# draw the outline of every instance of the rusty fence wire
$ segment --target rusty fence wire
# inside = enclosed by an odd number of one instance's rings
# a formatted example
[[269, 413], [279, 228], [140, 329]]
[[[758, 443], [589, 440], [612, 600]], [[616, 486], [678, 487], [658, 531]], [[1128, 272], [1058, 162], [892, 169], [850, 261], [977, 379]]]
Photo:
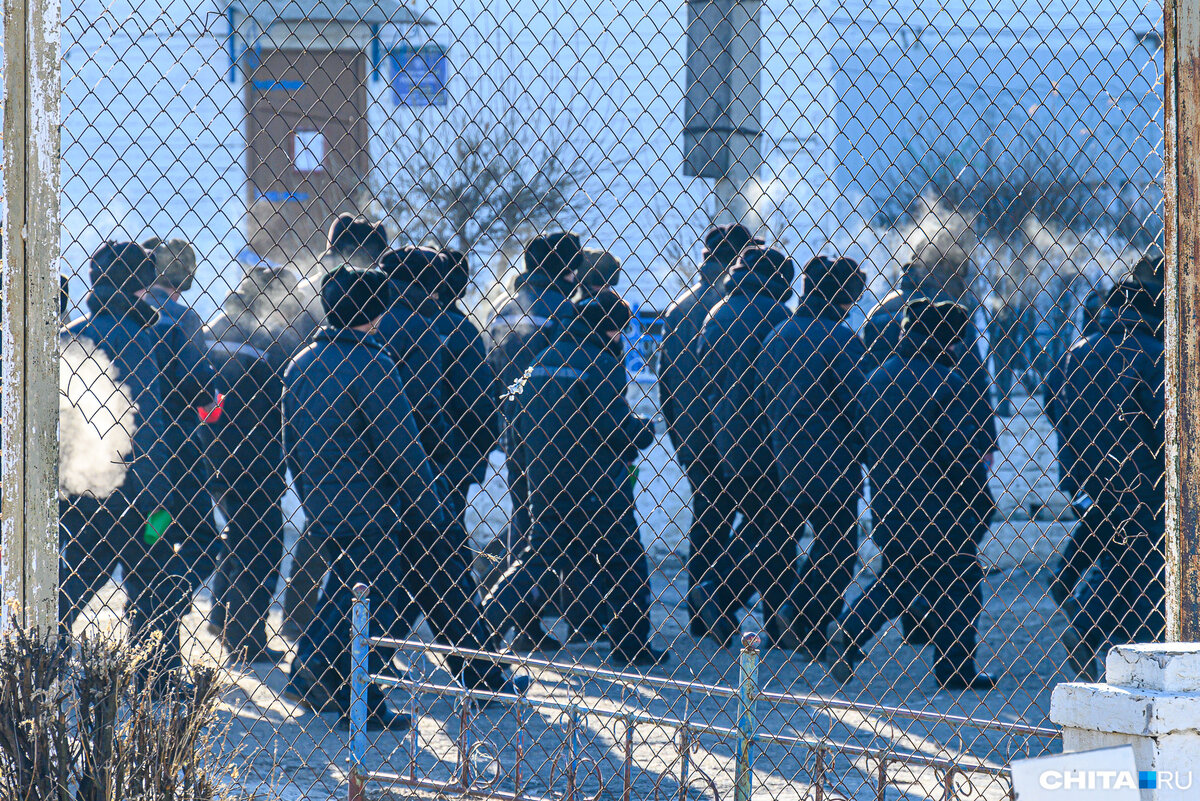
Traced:
[[62, 6], [60, 621], [76, 635], [99, 628], [139, 642], [160, 631], [167, 662], [208, 661], [228, 669], [229, 791], [251, 799], [374, 798], [402, 792], [520, 798], [896, 799], [1009, 797], [1008, 763], [1060, 749], [1047, 715], [1055, 683], [1098, 676], [1109, 645], [1164, 637], [1163, 8], [1145, 1], [786, 3], [773, 0], [509, 0], [244, 0], [190, 3], [71, 0]]

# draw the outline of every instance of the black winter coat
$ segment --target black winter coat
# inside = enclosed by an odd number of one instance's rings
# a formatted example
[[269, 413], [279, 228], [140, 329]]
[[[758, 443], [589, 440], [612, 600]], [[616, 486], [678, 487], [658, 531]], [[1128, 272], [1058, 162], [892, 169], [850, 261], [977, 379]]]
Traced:
[[434, 471], [421, 444], [417, 425], [404, 389], [405, 378], [385, 346], [375, 337], [349, 329], [319, 328], [311, 343], [294, 358], [285, 373], [283, 403], [286, 454], [307, 518], [317, 535], [345, 537], [370, 532], [390, 534], [400, 531], [442, 534], [446, 522], [436, 490]]
[[1046, 411], [1060, 438], [1059, 456], [1065, 491], [1073, 496], [1082, 489], [1114, 523], [1133, 520], [1147, 527], [1163, 525], [1165, 497], [1164, 416], [1165, 401], [1164, 344], [1154, 322], [1129, 309], [1104, 308], [1096, 320], [1101, 330], [1074, 343], [1047, 377], [1048, 401]]
[[110, 359], [118, 375], [117, 380], [128, 388], [136, 409], [131, 454], [126, 457], [127, 470], [123, 485], [108, 501], [115, 516], [120, 517], [131, 503], [144, 518], [161, 506], [176, 514], [183, 504], [166, 469], [171, 453], [165, 437], [169, 421], [163, 405], [162, 392], [165, 386], [156, 353], [159, 346], [159, 337], [155, 330], [160, 315], [149, 304], [120, 296], [102, 299], [91, 292], [85, 299], [89, 314], [71, 321], [64, 329], [65, 334], [75, 339], [90, 341]]
[[[868, 374], [896, 354], [900, 346], [904, 304], [911, 298], [923, 296], [923, 293], [903, 289], [892, 292], [869, 312], [861, 334], [868, 355], [863, 370]], [[957, 366], [961, 374], [967, 378], [972, 390], [971, 402], [976, 419], [985, 421], [980, 433], [984, 438], [982, 444], [985, 454], [998, 449], [998, 429], [989, 399], [991, 380], [985, 361], [980, 355], [978, 347], [979, 333], [972, 322], [966, 334], [967, 345]], [[937, 301], [958, 300], [940, 293], [933, 300]]]
[[627, 383], [624, 364], [589, 333], [576, 325], [570, 327], [562, 338], [535, 358], [529, 383], [516, 401], [515, 431], [529, 456], [530, 511], [533, 518], [561, 519], [574, 514], [593, 515], [604, 512], [618, 518], [628, 509], [629, 465], [639, 450], [653, 444], [654, 434], [651, 420], [633, 414], [625, 394]]
[[962, 374], [901, 343], [900, 351], [870, 375], [862, 392], [862, 433], [871, 492], [874, 541], [882, 548], [897, 542], [907, 546], [919, 544], [938, 553], [964, 552], [975, 537], [980, 519], [975, 499], [962, 489], [972, 484], [972, 472], [985, 455], [979, 449], [979, 423], [970, 409], [971, 389]]
[[441, 378], [439, 392], [443, 405], [443, 416], [449, 428], [447, 438], [450, 458], [445, 467], [450, 486], [463, 492], [472, 483], [482, 484], [486, 475], [488, 456], [497, 443], [499, 392], [494, 372], [487, 360], [487, 349], [481, 332], [472, 320], [456, 308], [442, 306], [430, 301], [419, 309], [430, 321], [441, 342]]
[[379, 322], [378, 337], [389, 350], [403, 377], [405, 392], [412, 406], [421, 436], [421, 443], [436, 465], [443, 466], [450, 460], [447, 441], [448, 425], [443, 415], [440, 389], [442, 374], [442, 343], [433, 328], [433, 324], [418, 312], [423, 296], [397, 285], [398, 298]]
[[762, 379], [757, 370], [758, 358], [770, 333], [788, 318], [789, 312], [783, 304], [791, 292], [790, 287], [775, 278], [766, 278], [752, 271], [736, 271], [724, 281], [725, 298], [710, 312], [695, 347], [701, 364], [703, 385], [702, 404], [706, 417], [703, 424], [711, 426], [723, 476], [750, 484], [772, 474], [771, 433], [769, 420], [760, 404]]
[[700, 357], [695, 347], [708, 315], [723, 298], [723, 289], [716, 284], [702, 280], [687, 290], [670, 306], [665, 315], [658, 381], [660, 405], [677, 458], [683, 466], [702, 460], [715, 463], [714, 433], [704, 411], [702, 399], [705, 384]]
[[758, 359], [757, 371], [762, 378], [759, 403], [769, 420], [772, 446], [779, 483], [786, 497], [793, 499], [803, 508], [810, 509], [828, 499], [840, 504], [853, 502], [861, 490], [859, 397], [867, 377], [860, 371], [864, 348], [856, 333], [844, 322], [841, 311], [821, 300], [805, 297], [793, 317], [774, 329]]
[[225, 394], [223, 416], [213, 428], [214, 441], [209, 451], [217, 492], [223, 491], [231, 487], [260, 487], [274, 498], [282, 494], [285, 484], [285, 456], [283, 446], [283, 371], [286, 366], [277, 353], [265, 352], [247, 343], [219, 341], [211, 344], [207, 354]]
[[156, 331], [160, 338], [158, 357], [163, 379], [163, 405], [168, 421], [164, 437], [172, 455], [165, 468], [174, 482], [178, 492], [192, 514], [204, 515], [212, 509], [207, 496], [211, 475], [205, 455], [213, 440], [212, 430], [200, 420], [197, 407], [211, 405], [223, 389], [216, 380], [214, 371], [204, 354], [207, 344], [198, 315], [193, 310], [169, 297], [163, 289], [154, 286], [145, 296], [148, 303], [157, 308], [159, 315]]
[[539, 273], [523, 273], [516, 278], [513, 295], [487, 325], [490, 344], [488, 359], [499, 382], [499, 389], [502, 394], [530, 365], [538, 354], [552, 344], [562, 334], [574, 315], [574, 308], [569, 298], [570, 289]]

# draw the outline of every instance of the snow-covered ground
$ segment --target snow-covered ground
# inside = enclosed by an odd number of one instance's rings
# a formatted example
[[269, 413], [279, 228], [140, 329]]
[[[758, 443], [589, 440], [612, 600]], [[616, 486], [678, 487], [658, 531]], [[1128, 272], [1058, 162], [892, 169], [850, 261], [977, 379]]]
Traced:
[[[1052, 434], [1036, 400], [1017, 400], [1015, 416], [1003, 419], [1002, 451], [992, 481], [1003, 511], [985, 547], [985, 609], [980, 622], [982, 667], [1000, 676], [1000, 688], [987, 694], [939, 692], [931, 679], [932, 653], [902, 643], [896, 630], [886, 629], [851, 683], [840, 689], [826, 677], [822, 667], [769, 648], [762, 659], [764, 688], [822, 694], [872, 705], [882, 704], [1007, 721], [1045, 724], [1053, 684], [1073, 677], [1062, 673], [1065, 660], [1056, 643], [1064, 622], [1047, 596], [1043, 570], [1066, 532], [1065, 523], [1028, 520], [1030, 497], [1053, 502]], [[282, 670], [230, 666], [237, 685], [226, 700], [233, 740], [248, 763], [238, 775], [266, 799], [344, 797], [346, 732], [333, 721], [293, 707], [278, 696], [287, 676]], [[657, 642], [671, 648], [675, 661], [658, 672], [677, 678], [732, 685], [737, 681], [736, 653], [694, 641], [686, 632], [683, 604], [689, 489], [663, 435], [641, 458], [638, 500], [642, 537], [651, 555], [655, 604], [652, 613]], [[764, 716], [764, 727], [825, 740], [833, 757], [827, 786], [854, 798], [871, 798], [865, 762], [838, 752], [839, 743], [875, 748], [910, 748], [1003, 764], [1024, 750], [1056, 746], [969, 728], [961, 731], [863, 712], [834, 712], [816, 705], [797, 709], [782, 707]], [[688, 708], [680, 696], [666, 692], [623, 697], [601, 681], [572, 685], [588, 701], [612, 709], [629, 704], [662, 714], [729, 725], [731, 708], [719, 700], [694, 695]], [[757, 763], [755, 786], [774, 799], [801, 799], [811, 787], [813, 764], [807, 750], [772, 746]], [[501, 532], [509, 514], [499, 454], [484, 487], [471, 494], [468, 522], [477, 546]], [[646, 727], [639, 729], [632, 766], [637, 797], [651, 797], [655, 783], [675, 786], [664, 749], [669, 730]], [[607, 782], [620, 780], [622, 764], [618, 733], [598, 718], [585, 716], [584, 753], [600, 765]], [[421, 767], [438, 775], [455, 731], [438, 728], [453, 712], [445, 703], [434, 703], [421, 717]], [[549, 753], [561, 743], [561, 730], [534, 714], [527, 771], [533, 788], [544, 791], [551, 783]], [[696, 763], [712, 777], [723, 798], [732, 786], [732, 753], [727, 744], [703, 737]], [[202, 592], [188, 621], [192, 656], [224, 660], [221, 649], [200, 624], [209, 602]], [[379, 735], [372, 740], [371, 763], [403, 769], [404, 743], [391, 735]], [[478, 723], [501, 745], [516, 734], [514, 715], [487, 710]], [[562, 699], [567, 692], [564, 678], [548, 672], [539, 674], [533, 697]], [[918, 773], [904, 795], [887, 795], [888, 799], [924, 798], [933, 793], [932, 776]], [[654, 415], [656, 391], [652, 384], [631, 387], [632, 400], [641, 412]], [[600, 663], [604, 652], [573, 648], [554, 658]], [[1002, 787], [983, 783], [979, 798], [1002, 799]], [[869, 575], [871, 549], [862, 548], [860, 583]], [[291, 522], [300, 522], [294, 498], [288, 509]], [[120, 595], [106, 593], [106, 603], [119, 607]], [[288, 534], [289, 547], [297, 534], [293, 525]], [[511, 753], [501, 760], [511, 770]], [[744, 625], [758, 628], [753, 616]]]

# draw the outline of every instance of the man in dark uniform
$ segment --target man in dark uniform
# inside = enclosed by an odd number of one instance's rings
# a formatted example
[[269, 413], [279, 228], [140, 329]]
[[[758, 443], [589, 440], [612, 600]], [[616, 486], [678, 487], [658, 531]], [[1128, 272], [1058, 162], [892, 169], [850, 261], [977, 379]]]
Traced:
[[226, 549], [213, 584], [214, 610], [219, 609], [225, 625], [219, 633], [230, 652], [252, 662], [270, 659], [266, 621], [274, 593], [283, 554], [283, 521], [282, 501], [286, 488], [282, 409], [283, 373], [293, 351], [263, 328], [239, 342], [236, 328], [228, 327], [225, 338], [211, 343], [207, 355], [225, 392], [222, 420], [214, 427], [214, 440], [208, 451], [219, 507], [227, 522], [222, 535]]
[[956, 304], [917, 298], [906, 303], [899, 350], [872, 373], [862, 391], [862, 439], [871, 487], [872, 536], [884, 555], [881, 577], [840, 617], [826, 650], [826, 661], [835, 680], [845, 683], [863, 657], [862, 646], [888, 621], [895, 618], [917, 598], [924, 598], [931, 607], [932, 641], [936, 650], [935, 673], [938, 684], [946, 690], [985, 690], [995, 686], [994, 678], [978, 671], [975, 664], [976, 620], [982, 608], [980, 589], [982, 573], [976, 553], [977, 505], [961, 490], [984, 455], [979, 451], [981, 421], [973, 415], [970, 385], [957, 369], [958, 357], [950, 350], [965, 337], [970, 322], [966, 310]]
[[448, 490], [447, 501], [453, 518], [465, 528], [465, 519], [467, 492], [471, 484], [482, 484], [485, 478], [488, 456], [497, 443], [498, 429], [499, 390], [493, 370], [487, 359], [487, 349], [479, 328], [456, 304], [462, 298], [469, 280], [469, 269], [466, 256], [456, 251], [442, 251], [428, 262], [415, 280], [425, 295], [416, 309], [431, 325], [440, 342], [439, 354], [441, 369], [439, 389], [443, 419], [447, 426], [446, 451], [448, 458], [443, 466]]
[[635, 530], [629, 530], [626, 513], [630, 478], [629, 463], [638, 450], [653, 444], [652, 422], [634, 415], [627, 402], [621, 335], [632, 316], [628, 306], [614, 293], [608, 291], [578, 304], [575, 317], [560, 338], [535, 358], [528, 384], [518, 399], [513, 427], [530, 456], [527, 471], [531, 524], [531, 545], [490, 594], [487, 613], [501, 636], [511, 627], [526, 629], [546, 611], [565, 574], [582, 562], [606, 591], [611, 658], [620, 664], [646, 666], [662, 662], [666, 653], [650, 645], [650, 596], [645, 552]]
[[[524, 255], [524, 270], [517, 276], [511, 299], [504, 304], [487, 326], [490, 345], [488, 359], [499, 382], [500, 392], [505, 393], [514, 387], [532, 363], [535, 356], [555, 342], [562, 335], [575, 312], [569, 298], [584, 264], [580, 238], [572, 233], [556, 233], [539, 236], [530, 241]], [[526, 471], [528, 457], [518, 443], [513, 442], [506, 425], [515, 411], [513, 401], [501, 406], [500, 442], [505, 451], [509, 491], [512, 504], [512, 517], [503, 539], [489, 549], [487, 556], [497, 560], [500, 567], [506, 567], [512, 557], [526, 546], [530, 527]], [[536, 622], [529, 631], [530, 641], [515, 644], [525, 650], [558, 645]], [[484, 583], [491, 583], [492, 575]]]
[[393, 283], [395, 300], [379, 322], [378, 336], [388, 348], [400, 369], [406, 375], [405, 392], [413, 407], [421, 434], [422, 445], [433, 461], [436, 473], [449, 461], [448, 426], [443, 414], [443, 401], [440, 390], [442, 381], [442, 343], [430, 320], [420, 314], [418, 310], [427, 296], [421, 285], [422, 278], [438, 271], [441, 257], [438, 252], [429, 248], [411, 246], [385, 252], [380, 259], [379, 266]]
[[[205, 454], [213, 442], [212, 427], [200, 420], [188, 399], [170, 391], [163, 399], [170, 424], [165, 435], [171, 456], [166, 469], [176, 484], [176, 491], [184, 505], [174, 514], [175, 523], [194, 543], [198, 553], [206, 554], [204, 570], [215, 566], [220, 556], [220, 542], [214, 516], [211, 475]], [[195, 252], [191, 245], [182, 239], [161, 240], [153, 237], [142, 243], [155, 260], [158, 276], [154, 284], [145, 294], [144, 299], [159, 312], [158, 330], [175, 329], [177, 340], [189, 342], [191, 364], [180, 354], [169, 352], [161, 353], [160, 365], [192, 373], [188, 378], [207, 385], [213, 382], [213, 368], [204, 358], [195, 361], [208, 347], [200, 316], [182, 301], [182, 294], [192, 287], [197, 266]], [[215, 606], [212, 620], [218, 631], [224, 622]]]
[[107, 497], [73, 496], [60, 503], [62, 550], [59, 599], [59, 623], [68, 630], [88, 600], [107, 580], [118, 563], [124, 566], [124, 585], [129, 597], [131, 640], [140, 642], [151, 630], [163, 631], [163, 662], [168, 669], [181, 666], [180, 621], [206, 572], [204, 555], [189, 531], [171, 522], [189, 500], [180, 497], [176, 478], [165, 469], [172, 455], [166, 434], [171, 423], [163, 397], [169, 392], [189, 405], [193, 417], [209, 416], [216, 405], [211, 383], [198, 366], [204, 359], [177, 326], [160, 327], [160, 314], [143, 297], [158, 275], [152, 255], [136, 242], [105, 242], [92, 257], [90, 265], [91, 290], [85, 300], [88, 313], [65, 326], [64, 335], [88, 348], [95, 347], [109, 359], [136, 409], [124, 483]]
[[[285, 372], [284, 411], [287, 456], [313, 534], [329, 540], [335, 552], [331, 578], [313, 625], [300, 639], [285, 698], [321, 709], [330, 704], [348, 714], [351, 587], [360, 580], [372, 586], [376, 611], [396, 610], [414, 597], [440, 641], [478, 650], [489, 638], [476, 602], [477, 593], [457, 547], [445, 534], [449, 522], [404, 389], [404, 376], [374, 331], [393, 299], [390, 279], [380, 271], [342, 267], [326, 275], [321, 288], [328, 320]], [[525, 682], [510, 681], [497, 666], [453, 657], [450, 667], [468, 687], [510, 692], [523, 690]], [[396, 729], [407, 728], [412, 721], [388, 709], [381, 691], [369, 693], [372, 726]]]
[[[692, 521], [689, 531], [688, 579], [689, 588], [714, 588], [726, 579], [712, 571], [719, 557], [730, 545], [735, 506], [717, 469], [719, 460], [710, 423], [700, 403], [704, 385], [700, 358], [694, 349], [708, 314], [724, 297], [722, 281], [740, 252], [751, 244], [760, 245], [746, 226], [738, 225], [714, 227], [705, 237], [703, 255], [696, 282], [669, 307], [665, 316], [658, 382], [661, 408], [676, 457], [686, 476], [691, 490]], [[709, 635], [708, 627], [699, 616], [696, 600], [703, 594], [713, 594], [711, 589], [688, 594], [689, 628], [694, 637]], [[727, 633], [732, 631], [733, 623], [729, 620], [724, 627]]]
[[[319, 260], [319, 274], [347, 265], [362, 269], [375, 267], [388, 247], [389, 238], [382, 222], [373, 222], [360, 215], [342, 213], [333, 220], [327, 233], [327, 247]], [[306, 533], [302, 533], [294, 548], [291, 573], [289, 577], [285, 602], [285, 631], [296, 633], [307, 628], [314, 615], [321, 584], [328, 571], [332, 554], [318, 550]]]
[[1047, 413], [1060, 439], [1059, 461], [1065, 487], [1083, 513], [1050, 587], [1071, 623], [1063, 638], [1071, 665], [1086, 681], [1096, 679], [1096, 655], [1109, 639], [1138, 642], [1161, 640], [1165, 632], [1163, 539], [1165, 528], [1165, 483], [1164, 434], [1165, 384], [1161, 256], [1157, 266], [1144, 263], [1112, 289], [1096, 319], [1097, 330], [1074, 344], [1049, 376]]
[[724, 283], [725, 298], [710, 312], [694, 348], [700, 359], [704, 383], [700, 403], [706, 416], [701, 425], [712, 426], [719, 475], [743, 516], [735, 543], [721, 553], [715, 575], [728, 577], [718, 587], [698, 586], [697, 608], [709, 631], [719, 642], [728, 643], [736, 632], [732, 616], [738, 602], [745, 603], [747, 592], [760, 592], [768, 637], [775, 645], [787, 645], [793, 613], [779, 578], [769, 572], [779, 561], [777, 553], [788, 548], [782, 522], [788, 505], [779, 494], [773, 462], [770, 422], [760, 404], [762, 379], [756, 366], [769, 334], [790, 316], [784, 304], [791, 295], [796, 270], [791, 259], [777, 250], [752, 247], [742, 251]]
[[[796, 616], [791, 627], [802, 648], [816, 660], [825, 646], [825, 629], [840, 611], [857, 554], [857, 517], [861, 486], [858, 396], [866, 380], [860, 369], [864, 349], [856, 333], [843, 321], [847, 311], [857, 302], [865, 286], [865, 274], [852, 259], [817, 256], [804, 267], [805, 293], [793, 317], [774, 330], [758, 360], [758, 373], [763, 377], [760, 404], [766, 410], [782, 497], [793, 505], [786, 523], [794, 541], [777, 555], [776, 567], [769, 569], [791, 594]], [[796, 579], [793, 573], [800, 529], [806, 520], [813, 527], [814, 541]]]
[[[868, 313], [862, 332], [863, 341], [867, 352], [863, 370], [868, 375], [899, 350], [905, 304], [911, 299], [921, 298], [959, 303], [967, 294], [967, 254], [955, 246], [944, 253], [931, 246], [922, 255], [901, 267], [901, 288], [890, 293]], [[975, 536], [978, 544], [986, 535], [996, 505], [987, 479], [999, 444], [998, 423], [989, 398], [991, 381], [987, 366], [978, 349], [979, 333], [973, 322], [969, 321], [965, 336], [953, 346], [953, 352], [960, 356], [955, 368], [968, 380], [973, 418], [984, 422], [978, 431], [978, 448], [984, 455], [981, 464], [974, 467], [962, 492], [971, 496], [976, 508], [988, 513], [978, 516], [979, 526]], [[915, 646], [929, 644], [929, 633], [921, 622], [929, 611], [924, 598], [919, 598], [901, 617], [901, 629], [906, 640]]]

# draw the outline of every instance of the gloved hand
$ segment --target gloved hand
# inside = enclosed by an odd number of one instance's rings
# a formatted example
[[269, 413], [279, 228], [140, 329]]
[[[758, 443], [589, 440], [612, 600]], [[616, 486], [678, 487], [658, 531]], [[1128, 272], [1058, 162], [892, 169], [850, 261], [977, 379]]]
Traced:
[[167, 509], [160, 507], [148, 516], [143, 531], [143, 541], [148, 546], [154, 545], [166, 532], [173, 520], [171, 513]]

